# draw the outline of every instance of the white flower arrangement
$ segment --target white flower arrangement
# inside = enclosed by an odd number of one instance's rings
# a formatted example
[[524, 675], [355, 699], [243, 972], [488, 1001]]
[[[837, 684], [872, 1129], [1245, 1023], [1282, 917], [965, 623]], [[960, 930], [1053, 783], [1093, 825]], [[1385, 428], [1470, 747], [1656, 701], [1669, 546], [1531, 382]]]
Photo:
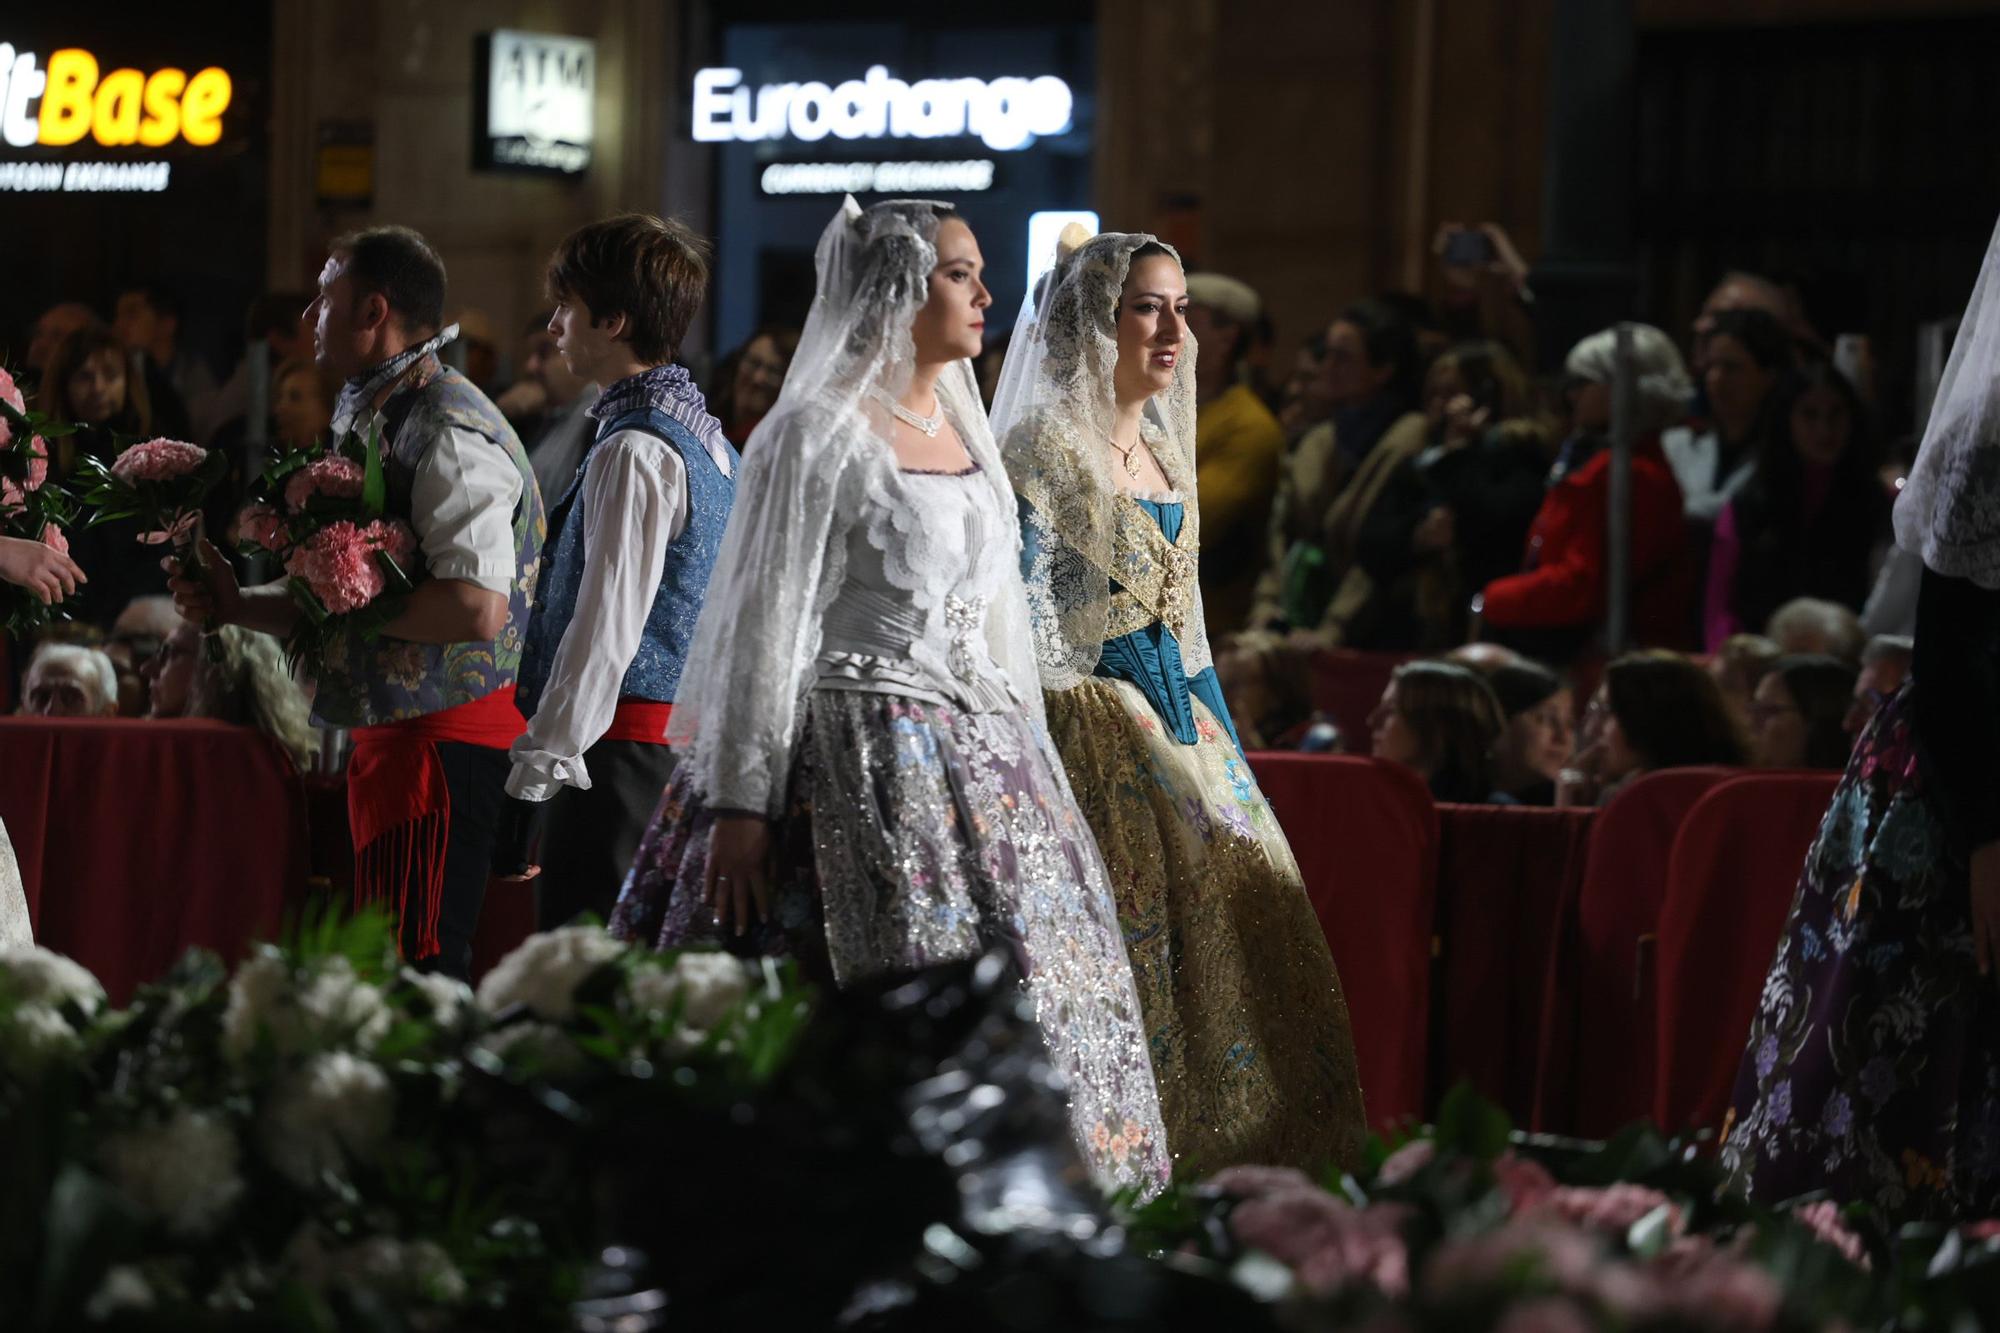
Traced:
[[259, 1143], [268, 1162], [289, 1180], [303, 1188], [314, 1188], [327, 1173], [344, 1174], [350, 1161], [370, 1161], [388, 1137], [395, 1117], [395, 1093], [384, 1070], [351, 1052], [333, 1051], [321, 1054], [283, 1078], [263, 1112], [259, 1126]]
[[561, 1079], [576, 1075], [586, 1067], [586, 1055], [573, 1039], [558, 1027], [549, 1023], [526, 1021], [499, 1028], [480, 1037], [474, 1046], [499, 1058], [503, 1063], [538, 1077]]
[[401, 979], [420, 993], [429, 1004], [431, 1020], [440, 1027], [454, 1028], [474, 1009], [474, 993], [467, 983], [441, 974], [420, 972], [406, 966], [400, 973]]
[[71, 959], [38, 946], [29, 945], [0, 950], [0, 986], [21, 1002], [37, 1002], [54, 1008], [72, 1002], [85, 1014], [94, 1015], [105, 1005], [107, 995], [94, 975]]
[[163, 1123], [155, 1122], [108, 1138], [101, 1147], [101, 1160], [111, 1182], [144, 1210], [163, 1221], [170, 1233], [183, 1238], [199, 1238], [214, 1231], [242, 1195], [244, 1186], [238, 1167], [239, 1147], [235, 1133], [219, 1113], [182, 1107]]
[[231, 981], [229, 1003], [223, 1017], [223, 1049], [235, 1060], [247, 1059], [264, 1037], [278, 1056], [289, 1058], [331, 1046], [350, 1044], [363, 1052], [371, 1050], [393, 1024], [393, 1015], [378, 989], [358, 977], [347, 958], [336, 955], [317, 960], [301, 974], [276, 950], [265, 948], [243, 964]]
[[484, 977], [477, 990], [478, 1003], [488, 1014], [497, 1014], [519, 1003], [544, 1020], [564, 1021], [574, 1016], [575, 990], [598, 969], [625, 953], [627, 947], [596, 926], [568, 926], [531, 936], [506, 956]]

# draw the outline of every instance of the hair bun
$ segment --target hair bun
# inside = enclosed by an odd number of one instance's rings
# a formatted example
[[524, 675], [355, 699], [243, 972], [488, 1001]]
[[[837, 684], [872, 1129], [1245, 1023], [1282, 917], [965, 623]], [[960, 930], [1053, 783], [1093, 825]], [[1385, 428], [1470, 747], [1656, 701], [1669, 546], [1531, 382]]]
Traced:
[[1092, 234], [1081, 223], [1073, 221], [1065, 225], [1058, 237], [1057, 248], [1057, 259], [1059, 263], [1067, 259], [1092, 238]]

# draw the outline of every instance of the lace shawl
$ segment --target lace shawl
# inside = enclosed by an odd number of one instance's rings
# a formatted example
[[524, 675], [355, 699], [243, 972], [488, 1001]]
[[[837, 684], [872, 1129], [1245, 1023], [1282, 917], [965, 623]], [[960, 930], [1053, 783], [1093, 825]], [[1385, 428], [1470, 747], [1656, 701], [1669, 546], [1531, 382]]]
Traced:
[[1167, 551], [1160, 542], [1131, 542], [1135, 529], [1119, 520], [1134, 504], [1113, 482], [1109, 450], [1114, 420], [1117, 310], [1133, 253], [1156, 240], [1148, 234], [1106, 233], [1059, 257], [1054, 269], [1037, 284], [1018, 321], [994, 403], [994, 426], [1034, 556], [1027, 574], [1027, 601], [1040, 680], [1047, 689], [1067, 689], [1093, 673], [1106, 639], [1130, 629], [1133, 592], [1174, 630], [1191, 676], [1213, 664], [1193, 568], [1200, 543], [1195, 451], [1195, 340], [1185, 338], [1170, 388], [1147, 402], [1141, 433], [1187, 508], [1181, 536]]
[[[823, 613], [842, 584], [846, 535], [863, 510], [896, 504], [890, 415], [878, 394], [894, 399], [907, 388], [915, 362], [910, 323], [928, 296], [938, 224], [953, 211], [945, 204], [894, 200], [862, 210], [849, 197], [819, 241], [817, 293], [779, 400], [753, 433], [744, 458], [733, 511], [695, 632], [667, 735], [706, 801], [714, 807], [771, 813], [781, 803], [806, 695], [812, 687]], [[948, 366], [937, 382], [938, 397], [1002, 505], [1012, 502], [968, 361]], [[985, 618], [993, 658], [1039, 721], [1040, 710], [1019, 580], [1011, 580]], [[895, 542], [894, 524], [871, 525], [870, 541]]]
[[1967, 579], [1985, 590], [2000, 589], [2000, 227], [1996, 227], [1938, 388], [1914, 466], [1894, 508], [1896, 542], [1940, 575]]

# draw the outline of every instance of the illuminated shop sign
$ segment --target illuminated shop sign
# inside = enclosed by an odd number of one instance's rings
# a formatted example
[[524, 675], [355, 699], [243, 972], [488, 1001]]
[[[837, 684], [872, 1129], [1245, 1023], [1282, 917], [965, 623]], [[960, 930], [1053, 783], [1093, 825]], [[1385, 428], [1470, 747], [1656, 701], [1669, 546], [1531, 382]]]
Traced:
[[576, 175], [588, 168], [594, 139], [595, 45], [590, 39], [507, 30], [495, 31], [481, 41], [485, 64], [479, 90], [482, 107], [475, 123], [483, 127], [475, 142], [475, 158], [480, 167]]
[[767, 166], [758, 179], [764, 195], [795, 195], [865, 193], [960, 193], [985, 192], [993, 187], [996, 163], [989, 159], [953, 161], [786, 163]]
[[832, 85], [816, 81], [748, 86], [739, 68], [709, 67], [696, 72], [693, 90], [693, 138], [707, 142], [841, 139], [977, 137], [995, 152], [1025, 149], [1037, 139], [1069, 132], [1074, 102], [1070, 86], [1061, 78], [937, 78], [908, 82], [891, 76], [886, 66], [875, 65], [863, 77]]
[[233, 86], [229, 74], [214, 66], [190, 75], [175, 67], [161, 68], [148, 74], [131, 67], [101, 73], [98, 59], [89, 52], [72, 47], [53, 51], [43, 68], [36, 54], [0, 41], [0, 137], [12, 147], [67, 146], [89, 138], [100, 146], [166, 146], [177, 139], [202, 148], [217, 143], [222, 134], [221, 117], [232, 101]]

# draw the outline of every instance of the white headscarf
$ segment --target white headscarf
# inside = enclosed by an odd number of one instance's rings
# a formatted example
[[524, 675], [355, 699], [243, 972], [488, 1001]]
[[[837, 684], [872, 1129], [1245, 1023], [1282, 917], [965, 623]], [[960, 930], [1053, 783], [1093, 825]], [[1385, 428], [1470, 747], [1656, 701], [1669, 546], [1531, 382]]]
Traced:
[[[782, 799], [804, 696], [813, 683], [823, 610], [840, 588], [842, 497], [857, 494], [843, 479], [882, 489], [893, 480], [892, 417], [887, 404], [907, 390], [915, 363], [911, 324], [928, 297], [938, 226], [954, 212], [948, 204], [891, 200], [863, 210], [849, 196], [818, 241], [816, 295], [778, 400], [749, 438], [729, 525], [709, 583], [667, 733], [710, 806], [771, 813]], [[938, 399], [999, 502], [1011, 511], [1012, 495], [986, 422], [969, 360], [948, 366], [936, 384]], [[987, 610], [991, 654], [1038, 719], [1041, 712], [1018, 582], [1014, 596]]]
[[1941, 379], [1914, 466], [1893, 510], [1896, 543], [1941, 575], [1966, 579], [1987, 590], [2000, 589], [2000, 229], [1997, 225]]
[[[1178, 254], [1148, 234], [1108, 233], [1059, 247], [1054, 267], [1029, 294], [1010, 344], [994, 401], [993, 426], [1014, 489], [1022, 499], [1024, 536], [1035, 552], [1027, 577], [1027, 601], [1041, 683], [1048, 689], [1067, 689], [1092, 674], [1108, 634], [1112, 584], [1117, 579], [1116, 500], [1108, 453], [1116, 415], [1117, 311], [1134, 253], [1156, 243], [1179, 263]], [[1182, 547], [1199, 549], [1195, 459], [1195, 339], [1184, 339], [1170, 387], [1147, 402], [1141, 433], [1185, 505]], [[1192, 675], [1213, 664], [1196, 587], [1191, 618], [1176, 628], [1186, 669]]]

